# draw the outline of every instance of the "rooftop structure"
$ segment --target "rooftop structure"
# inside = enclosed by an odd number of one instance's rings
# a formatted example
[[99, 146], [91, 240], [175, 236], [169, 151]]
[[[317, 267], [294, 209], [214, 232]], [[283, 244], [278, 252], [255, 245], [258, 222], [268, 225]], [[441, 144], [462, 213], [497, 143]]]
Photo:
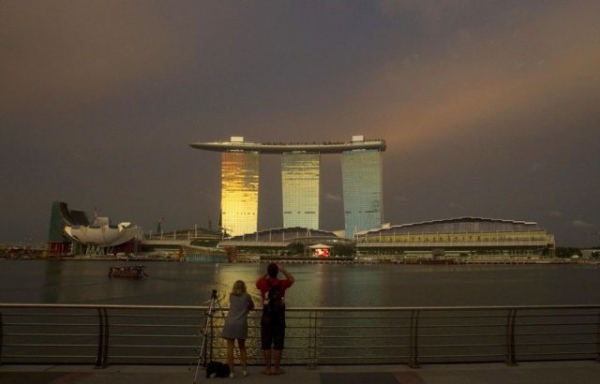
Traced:
[[265, 143], [246, 142], [243, 137], [231, 137], [231, 141], [224, 141], [200, 143], [193, 143], [189, 145], [193, 148], [217, 152], [234, 151], [251, 151], [263, 154], [282, 154], [288, 152], [311, 152], [325, 154], [338, 154], [346, 151], [357, 150], [372, 150], [385, 151], [386, 145], [384, 140], [364, 140], [363, 136], [358, 135], [353, 137], [351, 142], [296, 143], [273, 143], [269, 142]]
[[367, 140], [361, 135], [357, 135], [349, 142], [297, 143], [264, 143], [246, 142], [243, 137], [235, 136], [228, 141], [197, 143], [190, 144], [191, 148], [221, 152], [221, 211], [223, 229], [228, 235], [237, 236], [256, 232], [258, 220], [258, 198], [260, 182], [259, 163], [261, 154], [280, 154], [282, 159], [281, 169], [283, 209], [283, 227], [305, 227], [311, 229], [320, 229], [320, 154], [341, 154], [346, 238], [358, 232], [380, 227], [383, 219], [382, 170], [381, 152], [386, 150], [385, 140]]

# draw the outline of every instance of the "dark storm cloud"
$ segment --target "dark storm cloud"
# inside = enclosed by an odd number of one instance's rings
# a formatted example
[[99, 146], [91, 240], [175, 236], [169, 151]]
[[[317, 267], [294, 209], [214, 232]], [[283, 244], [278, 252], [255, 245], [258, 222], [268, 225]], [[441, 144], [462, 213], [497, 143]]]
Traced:
[[[384, 156], [385, 219], [395, 224], [465, 215], [536, 221], [556, 235], [558, 244], [598, 244], [600, 164], [596, 159], [600, 144], [599, 113], [600, 4], [593, 0], [563, 1], [386, 0], [369, 2], [207, 1], [5, 1], [0, 4], [0, 108], [3, 223], [0, 241], [45, 240], [51, 201], [61, 200], [90, 213], [96, 208], [116, 221], [127, 220], [152, 230], [162, 216], [165, 230], [218, 222], [220, 155], [189, 149], [189, 142], [221, 140], [237, 134], [254, 141], [312, 141], [347, 140], [355, 133], [388, 140], [388, 149]], [[339, 158], [325, 155], [323, 167], [323, 229], [342, 228]], [[281, 225], [279, 180], [277, 160], [264, 164], [261, 202], [261, 227]]]

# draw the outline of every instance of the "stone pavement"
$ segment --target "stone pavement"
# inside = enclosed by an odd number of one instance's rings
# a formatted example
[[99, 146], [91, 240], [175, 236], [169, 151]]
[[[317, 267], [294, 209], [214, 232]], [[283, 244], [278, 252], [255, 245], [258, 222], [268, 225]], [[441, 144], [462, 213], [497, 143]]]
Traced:
[[238, 382], [242, 384], [266, 383], [271, 384], [357, 384], [361, 383], [376, 384], [561, 384], [600, 384], [600, 362], [592, 361], [570, 361], [568, 362], [548, 362], [522, 363], [516, 366], [508, 366], [500, 363], [427, 365], [417, 369], [401, 365], [321, 366], [314, 368], [299, 366], [286, 367], [286, 373], [278, 376], [265, 376], [260, 373], [261, 367], [255, 366], [249, 367], [250, 375], [244, 378], [238, 377], [231, 379], [205, 379], [203, 369], [196, 374], [195, 367], [187, 366], [138, 366], [118, 365], [110, 366], [104, 369], [96, 369], [90, 366], [56, 365], [0, 365], [0, 384], [190, 384], [203, 382], [214, 381]]

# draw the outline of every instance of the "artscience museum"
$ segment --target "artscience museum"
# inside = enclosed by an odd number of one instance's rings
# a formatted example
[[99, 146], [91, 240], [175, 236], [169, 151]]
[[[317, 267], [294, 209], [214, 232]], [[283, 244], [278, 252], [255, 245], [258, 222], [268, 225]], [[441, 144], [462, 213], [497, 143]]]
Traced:
[[102, 256], [106, 254], [120, 252], [130, 253], [134, 251], [134, 239], [141, 235], [141, 229], [129, 222], [123, 222], [113, 225], [108, 217], [95, 216], [90, 220], [83, 211], [70, 210], [65, 202], [54, 202], [52, 208], [49, 236], [49, 250], [51, 254], [57, 254], [80, 253], [92, 256]]

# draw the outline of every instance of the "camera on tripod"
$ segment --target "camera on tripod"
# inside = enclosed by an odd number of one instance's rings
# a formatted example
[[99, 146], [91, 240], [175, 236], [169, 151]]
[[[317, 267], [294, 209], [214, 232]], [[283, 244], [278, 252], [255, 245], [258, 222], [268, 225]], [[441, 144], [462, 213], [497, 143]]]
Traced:
[[[194, 384], [196, 384], [197, 377], [201, 362], [204, 361], [205, 365], [207, 361], [212, 360], [212, 340], [213, 342], [212, 332], [208, 332], [212, 329], [213, 321], [213, 315], [217, 307], [221, 312], [224, 318], [225, 317], [224, 312], [219, 300], [217, 293], [217, 289], [212, 289], [208, 308], [206, 314], [204, 328], [202, 335], [202, 339], [200, 348], [200, 352], [198, 356], [198, 362], [196, 367], [196, 371], [194, 379]], [[206, 355], [209, 333], [210, 335], [210, 345], [209, 356]]]

